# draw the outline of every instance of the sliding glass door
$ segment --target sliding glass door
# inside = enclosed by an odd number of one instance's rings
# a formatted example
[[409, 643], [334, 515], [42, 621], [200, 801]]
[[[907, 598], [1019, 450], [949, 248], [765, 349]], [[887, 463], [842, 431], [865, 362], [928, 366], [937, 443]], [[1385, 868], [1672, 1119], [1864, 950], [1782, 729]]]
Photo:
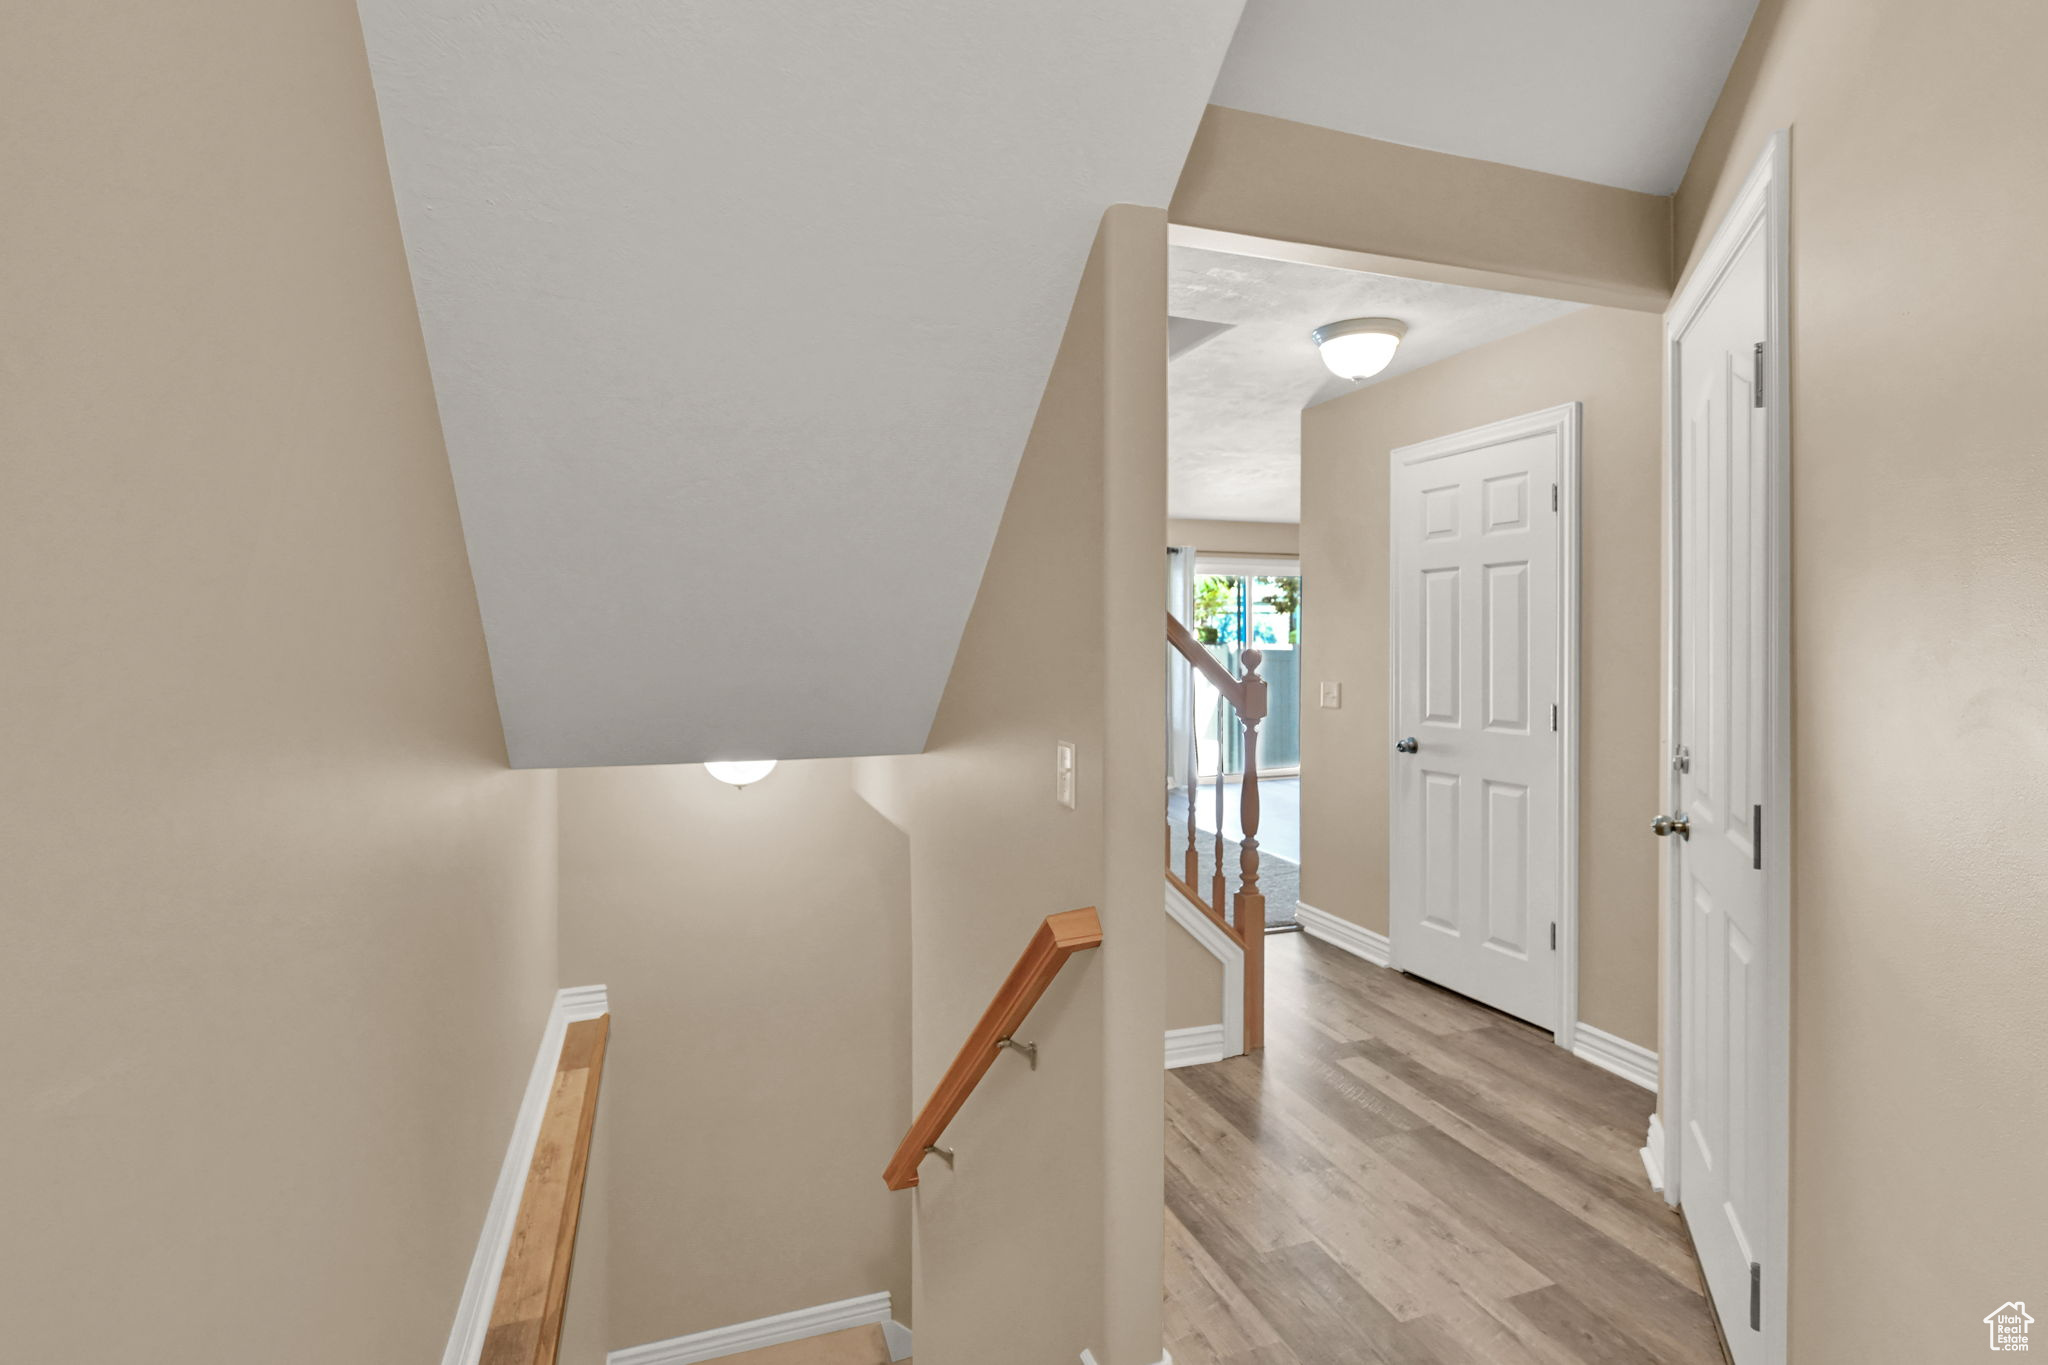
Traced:
[[[1202, 556], [1194, 573], [1191, 626], [1198, 640], [1234, 674], [1241, 672], [1241, 654], [1249, 647], [1262, 651], [1261, 674], [1269, 683], [1267, 720], [1260, 727], [1260, 769], [1265, 774], [1299, 769], [1299, 652], [1303, 581], [1292, 565], [1267, 561], [1246, 564], [1244, 572], [1228, 572], [1237, 567], [1226, 558]], [[1201, 723], [1213, 716], [1220, 701], [1205, 681], [1195, 678], [1199, 776], [1236, 775], [1243, 771], [1242, 737], [1236, 727]]]

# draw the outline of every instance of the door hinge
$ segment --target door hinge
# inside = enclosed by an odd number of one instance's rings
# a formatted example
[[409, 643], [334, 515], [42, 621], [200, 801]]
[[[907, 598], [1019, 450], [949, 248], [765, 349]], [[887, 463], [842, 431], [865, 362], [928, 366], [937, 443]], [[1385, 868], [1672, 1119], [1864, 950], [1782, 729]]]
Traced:
[[1691, 767], [1691, 755], [1688, 747], [1684, 745], [1678, 745], [1675, 749], [1671, 766], [1676, 773], [1682, 774], [1689, 774]]
[[1550, 945], [1552, 951], [1556, 950], [1558, 946], [1558, 932], [1556, 923], [1552, 922], [1549, 927]]
[[1765, 405], [1765, 343], [1760, 341], [1755, 343], [1753, 357], [1753, 407], [1762, 409]]
[[1550, 709], [1552, 726], [1553, 733], [1559, 731], [1559, 708], [1557, 704], [1553, 704]]
[[1753, 805], [1752, 819], [1753, 870], [1762, 870], [1762, 809], [1760, 805]]
[[1553, 483], [1551, 487], [1551, 499], [1553, 512], [1560, 511], [1560, 499], [1559, 484]]
[[1752, 1331], [1761, 1331], [1761, 1264], [1753, 1261], [1750, 1265], [1750, 1286], [1749, 1325]]

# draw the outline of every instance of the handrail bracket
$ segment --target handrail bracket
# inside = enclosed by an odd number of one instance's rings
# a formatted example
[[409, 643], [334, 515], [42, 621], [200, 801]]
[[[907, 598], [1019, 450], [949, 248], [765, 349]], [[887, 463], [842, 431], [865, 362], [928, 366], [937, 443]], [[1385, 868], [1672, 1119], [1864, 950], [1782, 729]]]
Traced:
[[1031, 1070], [1035, 1072], [1038, 1068], [1038, 1045], [1030, 1042], [1021, 1042], [1009, 1036], [997, 1039], [998, 1046], [1019, 1052], [1027, 1058]]

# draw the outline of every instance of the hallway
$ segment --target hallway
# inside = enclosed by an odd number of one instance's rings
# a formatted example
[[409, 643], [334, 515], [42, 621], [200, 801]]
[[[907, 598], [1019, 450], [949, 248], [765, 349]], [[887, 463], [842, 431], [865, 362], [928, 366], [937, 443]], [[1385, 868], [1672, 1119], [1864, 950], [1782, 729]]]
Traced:
[[1417, 980], [1374, 966], [1302, 934], [1268, 940], [1268, 1046], [1262, 1055], [1172, 1071], [1167, 1078], [1166, 1341], [1176, 1365], [1714, 1365], [1723, 1359], [1679, 1217], [1649, 1190], [1639, 1156], [1653, 1096], [1556, 1048], [1547, 1034]]

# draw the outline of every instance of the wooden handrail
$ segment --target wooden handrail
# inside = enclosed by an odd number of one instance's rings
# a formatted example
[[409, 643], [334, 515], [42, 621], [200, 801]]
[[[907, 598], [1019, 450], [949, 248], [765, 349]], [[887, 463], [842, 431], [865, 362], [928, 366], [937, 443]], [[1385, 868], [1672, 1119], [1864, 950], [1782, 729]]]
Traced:
[[1268, 683], [1258, 673], [1264, 653], [1251, 647], [1242, 651], [1243, 675], [1237, 676], [1206, 650], [1182, 621], [1167, 612], [1167, 642], [1231, 704], [1243, 729], [1245, 765], [1239, 792], [1241, 830], [1238, 891], [1229, 900], [1233, 914], [1225, 915], [1226, 875], [1222, 865], [1224, 838], [1219, 819], [1211, 889], [1206, 898], [1200, 889], [1200, 857], [1196, 846], [1195, 775], [1189, 772], [1188, 826], [1183, 871], [1176, 872], [1171, 821], [1167, 826], [1166, 875], [1170, 882], [1228, 935], [1242, 949], [1244, 970], [1244, 1046], [1250, 1052], [1263, 1045], [1265, 897], [1259, 887], [1258, 833], [1260, 822], [1258, 731], [1268, 707]]
[[1191, 664], [1207, 678], [1241, 715], [1245, 712], [1244, 689], [1239, 679], [1232, 675], [1224, 665], [1207, 652], [1193, 634], [1179, 619], [1167, 613], [1167, 641]]
[[610, 1020], [607, 1015], [568, 1024], [478, 1365], [554, 1365], [557, 1356]]
[[1011, 1037], [1072, 954], [1101, 945], [1102, 933], [1096, 910], [1092, 907], [1051, 915], [1044, 920], [905, 1136], [883, 1174], [889, 1190], [909, 1189], [919, 1183], [918, 1168], [928, 1149], [935, 1145], [1001, 1051], [1000, 1042]]

